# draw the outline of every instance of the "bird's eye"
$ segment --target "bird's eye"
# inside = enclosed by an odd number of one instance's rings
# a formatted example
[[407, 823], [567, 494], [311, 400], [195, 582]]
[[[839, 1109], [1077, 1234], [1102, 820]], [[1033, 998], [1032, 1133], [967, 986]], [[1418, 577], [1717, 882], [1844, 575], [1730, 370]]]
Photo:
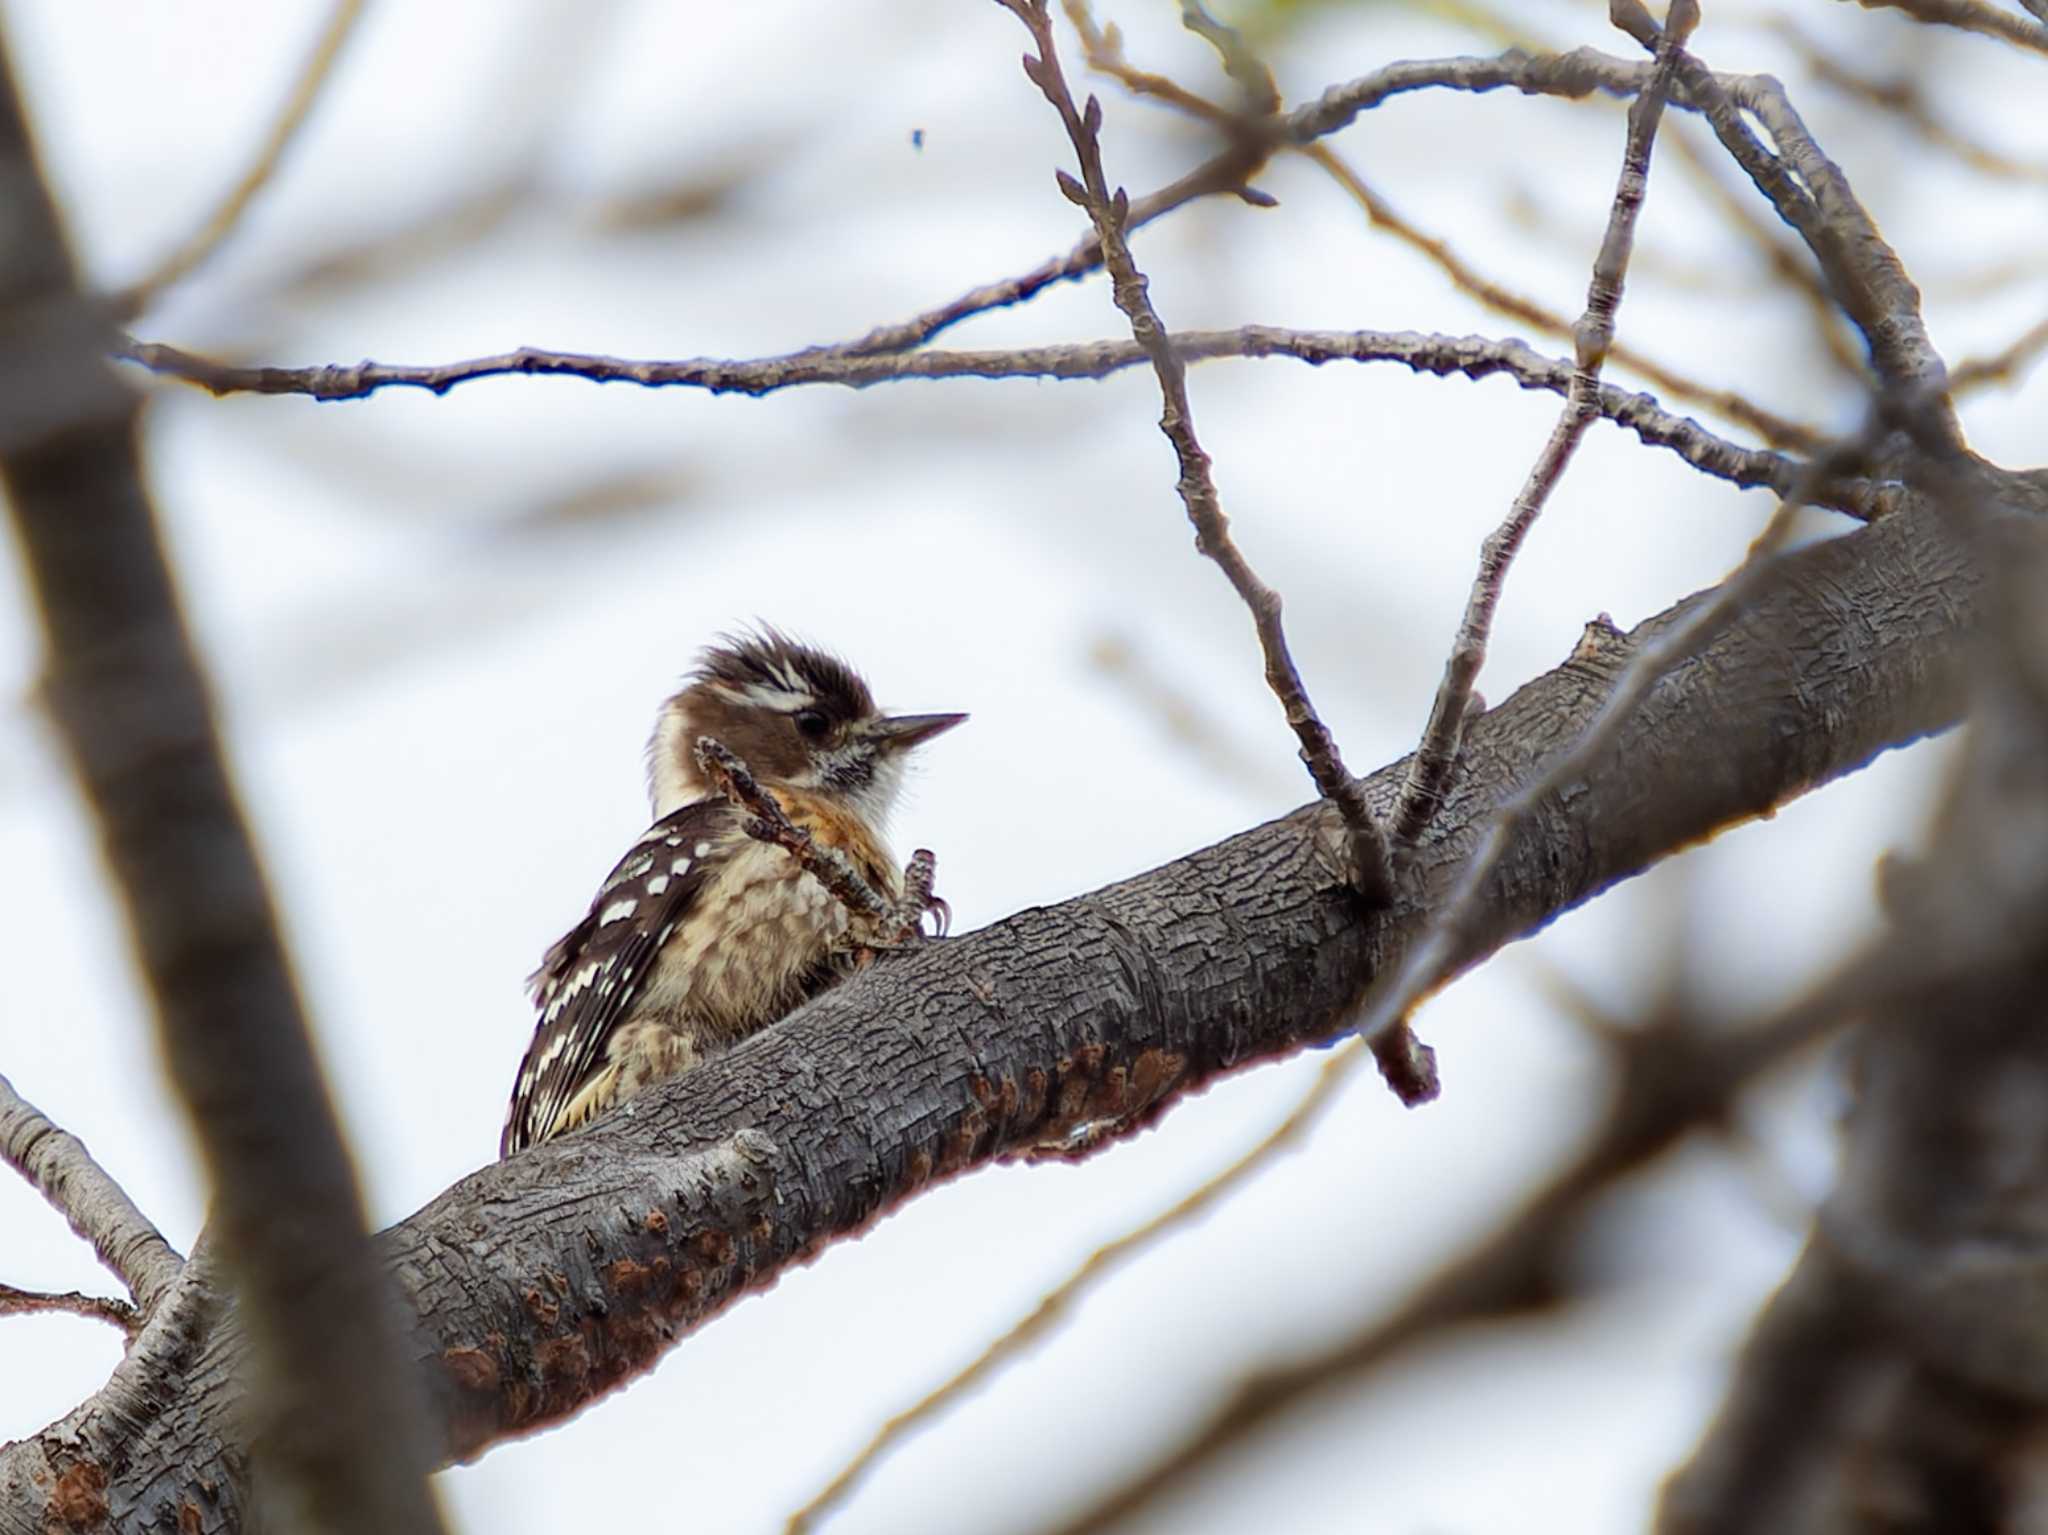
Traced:
[[799, 732], [808, 739], [815, 740], [823, 739], [829, 729], [829, 721], [821, 711], [814, 709], [805, 709], [795, 714], [794, 721]]

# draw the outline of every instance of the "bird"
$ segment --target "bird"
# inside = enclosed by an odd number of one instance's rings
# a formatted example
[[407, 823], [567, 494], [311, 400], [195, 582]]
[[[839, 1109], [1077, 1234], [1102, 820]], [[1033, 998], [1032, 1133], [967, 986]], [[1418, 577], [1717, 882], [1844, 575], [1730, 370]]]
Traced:
[[966, 720], [965, 713], [883, 714], [861, 675], [843, 659], [765, 626], [713, 643], [658, 714], [646, 755], [653, 821], [602, 882], [583, 919], [549, 949], [528, 984], [539, 1019], [517, 1076], [500, 1142], [501, 1157], [559, 1136], [768, 1026], [889, 943], [784, 849], [750, 833], [749, 814], [709, 778], [697, 746], [706, 737], [727, 749], [815, 846], [843, 859], [888, 904], [904, 901], [904, 882], [883, 839], [883, 826], [900, 793], [908, 753]]

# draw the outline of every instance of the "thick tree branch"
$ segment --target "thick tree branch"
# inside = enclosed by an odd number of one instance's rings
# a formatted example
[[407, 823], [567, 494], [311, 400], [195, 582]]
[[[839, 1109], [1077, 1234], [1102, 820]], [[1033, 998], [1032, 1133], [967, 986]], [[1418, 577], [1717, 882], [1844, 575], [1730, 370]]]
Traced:
[[[583, 1131], [483, 1169], [383, 1236], [383, 1251], [415, 1315], [415, 1351], [434, 1388], [444, 1457], [466, 1457], [568, 1415], [657, 1362], [684, 1333], [938, 1181], [1027, 1150], [1076, 1123], [1154, 1113], [1178, 1095], [1341, 1028], [1364, 990], [1417, 940], [1502, 795], [1581, 733], [1635, 650], [1685, 618], [1697, 597], [1624, 636], [1611, 632], [1473, 723], [1462, 774], [1388, 911], [1363, 918], [1341, 889], [1340, 830], [1328, 809], [1309, 808], [1118, 886], [886, 960], [767, 1031]], [[1490, 882], [1470, 962], [1670, 852], [1774, 806], [1955, 719], [1981, 581], [1960, 552], [1914, 510], [1782, 559], [1742, 613], [1654, 689], [1578, 782], [1546, 800]], [[245, 1509], [231, 1417], [239, 1331], [228, 1325], [155, 1381], [147, 1422], [109, 1418], [91, 1401], [43, 1434], [0, 1454], [0, 1533], [41, 1531], [38, 1487], [80, 1456], [107, 1468], [110, 1517], [138, 1524], [194, 1505], [198, 1531], [238, 1529]], [[1389, 805], [1405, 766], [1394, 762], [1366, 782], [1376, 806]]]
[[[320, 1531], [432, 1532], [440, 1526], [424, 1482], [425, 1448], [416, 1382], [402, 1366], [385, 1277], [371, 1252], [352, 1169], [321, 1081], [255, 852], [242, 822], [213, 723], [211, 701], [185, 629], [143, 482], [135, 397], [103, 362], [113, 336], [97, 306], [83, 296], [5, 64], [0, 61], [0, 175], [6, 179], [9, 238], [0, 244], [0, 466], [46, 646], [44, 695], [89, 803], [155, 1009], [174, 1084], [194, 1115], [224, 1255], [255, 1344], [249, 1360], [262, 1428], [262, 1489], [281, 1525]], [[108, 1468], [69, 1458], [9, 1498], [43, 1524], [87, 1525], [108, 1518]]]
[[183, 1259], [132, 1201], [118, 1183], [99, 1166], [81, 1140], [56, 1125], [19, 1095], [5, 1076], [0, 1076], [0, 1159], [17, 1168], [67, 1220], [75, 1232], [92, 1245], [100, 1261], [124, 1283], [141, 1313], [149, 1312], [183, 1267]]

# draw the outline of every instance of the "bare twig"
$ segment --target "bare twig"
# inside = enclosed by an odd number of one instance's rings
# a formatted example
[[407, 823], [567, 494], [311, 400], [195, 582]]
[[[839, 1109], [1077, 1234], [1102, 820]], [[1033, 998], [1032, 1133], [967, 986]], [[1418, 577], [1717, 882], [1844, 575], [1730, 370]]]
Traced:
[[[1817, 146], [1779, 84], [1768, 77], [1721, 77], [1682, 51], [1677, 69], [1688, 96], [1706, 116], [1721, 143], [1813, 253], [1837, 302], [1862, 334], [1879, 380], [1888, 389], [1925, 401], [1953, 444], [1961, 440], [1952, 407], [1943, 395], [1945, 369], [1922, 320], [1918, 291], [1840, 171]], [[1763, 147], [1744, 119], [1745, 112], [1761, 121], [1777, 147], [1777, 153]]]
[[840, 851], [818, 845], [808, 831], [792, 823], [776, 798], [757, 781], [743, 759], [712, 737], [703, 736], [694, 744], [697, 763], [708, 779], [734, 804], [750, 813], [747, 835], [784, 849], [807, 872], [813, 875], [851, 912], [877, 922], [891, 914], [892, 904], [872, 888]]
[[[1323, 170], [1358, 204], [1371, 223], [1431, 261], [1457, 289], [1488, 308], [1556, 337], [1572, 336], [1573, 323], [1542, 304], [1487, 277], [1458, 254], [1445, 239], [1425, 232], [1402, 215], [1325, 142], [1287, 145]], [[1701, 384], [1617, 340], [1610, 346], [1609, 361], [1632, 371], [1659, 389], [1667, 399], [1700, 405], [1757, 432], [1773, 448], [1810, 453], [1825, 440], [1818, 430], [1768, 411], [1737, 392]], [[1187, 89], [1167, 77], [1133, 66], [1124, 55], [1116, 29], [1097, 26], [1085, 0], [1063, 0], [1065, 11], [1080, 36], [1090, 69], [1117, 81], [1138, 96], [1159, 100], [1186, 114], [1225, 128], [1244, 126], [1240, 115]], [[1797, 272], [1825, 299], [1825, 292], [1809, 269], [1800, 265]], [[1769, 241], [1772, 253], [1796, 259]]]
[[[441, 365], [325, 365], [299, 369], [239, 367], [159, 344], [127, 343], [119, 356], [222, 395], [240, 392], [302, 394], [324, 401], [359, 399], [386, 387], [422, 388], [439, 393], [477, 379], [515, 373], [759, 396], [785, 388], [819, 385], [864, 388], [884, 383], [949, 378], [1100, 378], [1150, 361], [1134, 341], [1110, 341], [983, 352], [934, 351], [858, 357], [822, 352], [799, 358], [640, 360], [532, 349]], [[1300, 331], [1253, 325], [1230, 331], [1178, 333], [1171, 340], [1182, 360], [1288, 357], [1314, 365], [1336, 362], [1388, 362], [1439, 375], [1510, 376], [1523, 388], [1568, 393], [1574, 367], [1511, 339], [1374, 331]], [[1670, 449], [1700, 471], [1747, 488], [1788, 489], [1798, 477], [1799, 462], [1778, 453], [1738, 446], [1663, 408], [1649, 395], [1601, 385], [1598, 412], [1652, 446]], [[1885, 488], [1846, 480], [1821, 487], [1814, 503], [1867, 520], [1887, 508]]]
[[1576, 364], [1565, 407], [1506, 518], [1483, 543], [1478, 572], [1418, 749], [1412, 758], [1390, 829], [1396, 844], [1413, 843], [1434, 819], [1449, 783], [1474, 685], [1485, 659], [1491, 625], [1509, 567], [1597, 413], [1599, 375], [1611, 347], [1638, 215], [1645, 196], [1652, 149], [1682, 47], [1699, 18], [1696, 0], [1675, 0], [1656, 44], [1656, 66], [1648, 85], [1631, 104], [1621, 169], [1605, 233], [1593, 265], [1585, 310], [1574, 328]]
[[[1535, 300], [1499, 284], [1474, 268], [1445, 240], [1414, 225], [1364, 181], [1346, 161], [1327, 145], [1315, 144], [1302, 152], [1359, 203], [1372, 223], [1437, 265], [1456, 288], [1495, 312], [1517, 319], [1550, 336], [1571, 338], [1573, 323]], [[1826, 439], [1816, 428], [1766, 409], [1737, 391], [1702, 383], [1616, 338], [1609, 348], [1608, 361], [1645, 379], [1667, 399], [1702, 407], [1757, 433], [1771, 448], [1810, 454]]]
[[1806, 503], [1805, 485], [1851, 471], [1874, 450], [1887, 431], [1881, 412], [1874, 411], [1863, 432], [1812, 461], [1753, 544], [1741, 565], [1721, 584], [1699, 598], [1636, 652], [1596, 714], [1563, 752], [1497, 808], [1483, 836], [1421, 939], [1363, 1016], [1357, 1031], [1369, 1040], [1383, 1030], [1393, 1029], [1420, 1000], [1452, 974], [1467, 943], [1485, 886], [1523, 824], [1546, 798], [1568, 783], [1611, 744], [1635, 707], [1668, 670], [1695, 652], [1752, 599], [1793, 531], [1798, 509]]
[[808, 1531], [844, 1501], [878, 1461], [914, 1431], [957, 1404], [962, 1397], [1039, 1343], [1070, 1314], [1073, 1307], [1109, 1276], [1235, 1192], [1299, 1139], [1335, 1098], [1366, 1053], [1355, 1041], [1330, 1059], [1302, 1099], [1270, 1133], [1244, 1155], [1149, 1221], [1098, 1249], [1039, 1301], [1033, 1310], [988, 1345], [972, 1362], [909, 1408], [884, 1422], [866, 1446], [813, 1498], [791, 1516], [786, 1525], [787, 1535]]
[[1127, 243], [1128, 197], [1120, 190], [1112, 197], [1104, 173], [1099, 144], [1100, 104], [1090, 97], [1085, 113], [1076, 108], [1060, 69], [1045, 0], [1002, 0], [1031, 32], [1039, 52], [1025, 60], [1025, 70], [1060, 115], [1081, 166], [1081, 181], [1060, 172], [1060, 183], [1069, 199], [1086, 210], [1095, 226], [1117, 304], [1130, 321], [1134, 338], [1149, 356], [1165, 402], [1160, 427], [1173, 446], [1181, 471], [1177, 488], [1195, 530], [1198, 550], [1217, 563], [1252, 614], [1265, 657], [1266, 677], [1300, 743], [1301, 755], [1320, 793], [1337, 805], [1352, 841], [1356, 883], [1368, 900], [1378, 905], [1389, 897], [1391, 884], [1384, 839], [1360, 786], [1344, 767], [1334, 740], [1313, 708], [1286, 644], [1279, 595], [1259, 579], [1232, 539], [1210, 472], [1210, 460], [1196, 438], [1186, 386], [1186, 369], [1148, 296], [1146, 279], [1137, 268]]
[[886, 945], [904, 942], [920, 933], [923, 912], [935, 911], [942, 929], [950, 921], [950, 909], [931, 893], [936, 861], [928, 849], [916, 850], [904, 872], [904, 893], [900, 901], [875, 890], [841, 851], [818, 844], [809, 831], [793, 823], [772, 793], [757, 781], [743, 759], [715, 739], [705, 735], [695, 743], [696, 762], [709, 780], [734, 804], [750, 814], [745, 829], [749, 837], [784, 849], [800, 867], [813, 876], [853, 915], [870, 923]]
[[2048, 26], [2028, 22], [1981, 0], [1856, 0], [1866, 9], [1895, 8], [1924, 23], [1947, 26], [1998, 38], [2039, 53], [2048, 53]]
[[[1481, 92], [1506, 88], [1578, 99], [1598, 91], [1622, 97], [1633, 94], [1647, 77], [1647, 68], [1584, 48], [1564, 55], [1532, 55], [1513, 48], [1497, 57], [1402, 61], [1338, 87], [1269, 125], [1270, 137], [1252, 140], [1240, 136], [1205, 164], [1166, 187], [1131, 202], [1125, 225], [1127, 232], [1205, 195], [1229, 191], [1257, 204], [1270, 203], [1246, 185], [1282, 143], [1302, 144], [1342, 129], [1362, 113], [1401, 93], [1435, 87]], [[1091, 234], [1069, 250], [1016, 277], [982, 285], [905, 321], [879, 327], [854, 340], [791, 354], [780, 362], [798, 366], [824, 356], [870, 356], [911, 350], [971, 316], [1025, 301], [1056, 282], [1081, 278], [1101, 265], [1100, 241]], [[259, 392], [316, 393], [325, 398], [346, 398], [288, 384], [276, 388], [246, 382], [233, 387]], [[153, 350], [176, 355], [175, 350], [131, 347], [123, 355]], [[486, 372], [548, 371], [495, 366]], [[346, 375], [358, 370], [314, 370]]]
[[263, 1476], [277, 1526], [424, 1535], [441, 1527], [423, 1475], [434, 1451], [412, 1362], [399, 1343], [387, 1276], [372, 1254], [356, 1181], [316, 1061], [262, 871], [235, 799], [204, 678], [183, 620], [145, 486], [137, 428], [139, 401], [102, 363], [111, 341], [102, 306], [83, 293], [29, 135], [11, 70], [0, 59], [0, 171], [7, 178], [10, 237], [0, 244], [0, 469], [46, 651], [43, 694], [89, 805], [155, 1011], [171, 1077], [192, 1118], [214, 1196], [214, 1219], [250, 1346], [251, 1409], [264, 1425]]
[[101, 1262], [123, 1282], [143, 1314], [151, 1310], [183, 1266], [183, 1259], [131, 1200], [117, 1182], [98, 1165], [82, 1141], [57, 1126], [18, 1094], [5, 1077], [0, 1075], [0, 1158], [20, 1171], [67, 1220], [75, 1232], [91, 1244]]
[[133, 316], [146, 310], [164, 291], [186, 278], [220, 248], [274, 174], [311, 114], [365, 8], [364, 0], [337, 0], [326, 25], [284, 105], [245, 172], [193, 234], [148, 275], [119, 294], [114, 303], [119, 314]]
[[[1191, 173], [1128, 206], [1126, 232], [1209, 193], [1233, 192], [1255, 203], [1270, 203], [1246, 185], [1278, 147], [1304, 145], [1346, 127], [1361, 114], [1403, 93], [1436, 87], [1482, 93], [1505, 88], [1575, 100], [1599, 92], [1626, 98], [1642, 88], [1650, 68], [1584, 48], [1561, 54], [1532, 54], [1513, 48], [1493, 58], [1462, 57], [1401, 61], [1327, 90], [1313, 101], [1261, 124], [1257, 133], [1236, 132], [1227, 148]], [[649, 382], [615, 359], [584, 358], [585, 365], [616, 364], [623, 372], [546, 366], [551, 354], [528, 349], [448, 369], [379, 369], [372, 365], [299, 370], [226, 368], [169, 347], [129, 343], [120, 355], [193, 379], [219, 392], [307, 393], [319, 398], [353, 398], [390, 382], [439, 390], [470, 378], [510, 372], [580, 372], [584, 376]], [[1099, 238], [1092, 236], [1024, 274], [978, 287], [904, 322], [878, 327], [856, 340], [808, 349], [760, 364], [795, 374], [827, 358], [871, 357], [910, 350], [975, 314], [1026, 301], [1053, 283], [1082, 277], [1102, 264]], [[1681, 93], [1673, 102], [1691, 108], [1691, 98]]]
[[142, 1326], [144, 1314], [138, 1308], [125, 1302], [75, 1291], [62, 1294], [30, 1291], [0, 1283], [0, 1316], [51, 1313], [68, 1314], [112, 1324], [132, 1339]]

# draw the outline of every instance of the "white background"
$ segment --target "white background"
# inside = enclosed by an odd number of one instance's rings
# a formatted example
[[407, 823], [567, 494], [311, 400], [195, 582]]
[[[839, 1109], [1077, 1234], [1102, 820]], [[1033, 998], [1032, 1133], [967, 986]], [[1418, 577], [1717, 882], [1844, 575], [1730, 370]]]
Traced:
[[[1190, 544], [1148, 375], [1093, 384], [945, 383], [734, 398], [522, 379], [332, 406], [159, 387], [147, 426], [157, 498], [376, 1222], [388, 1224], [488, 1158], [531, 1021], [521, 981], [644, 822], [639, 753], [655, 704], [714, 632], [762, 616], [845, 651], [895, 708], [972, 710], [973, 724], [930, 748], [896, 833], [935, 850], [960, 931], [1127, 876], [1284, 810], [1307, 797], [1242, 609]], [[995, 5], [441, 3], [374, 6], [301, 145], [226, 252], [137, 326], [147, 336], [260, 362], [439, 361], [526, 344], [644, 356], [757, 355], [853, 336], [1068, 248], [1080, 227], [1050, 178], [1066, 147], [1016, 62], [1026, 37]], [[1447, 1083], [1441, 1103], [1407, 1113], [1366, 1073], [1303, 1148], [1094, 1297], [1057, 1338], [887, 1464], [833, 1529], [1029, 1531], [1176, 1439], [1239, 1374], [1366, 1319], [1513, 1203], [1598, 1115], [1599, 1055], [1542, 983], [1559, 971], [1623, 1015], [1655, 985], [1675, 935], [1698, 984], [1734, 1013], [1770, 1005], [1873, 924], [1872, 860], [1919, 834], [1943, 755], [1939, 745], [1905, 753], [1599, 901], [1450, 990], [1421, 1016]], [[1753, 1110], [1761, 1160], [1699, 1145], [1607, 1210], [1585, 1252], [1594, 1298], [1559, 1318], [1462, 1337], [1303, 1413], [1158, 1511], [1151, 1529], [1630, 1531], [1710, 1413], [1745, 1320], [1796, 1251], [1800, 1203], [1824, 1191], [1839, 1085], [1823, 1071]], [[719, 1320], [621, 1397], [440, 1479], [454, 1519], [470, 1530], [545, 1531], [636, 1517], [703, 1531], [769, 1529], [865, 1439], [1089, 1252], [1224, 1165], [1286, 1111], [1322, 1056], [1232, 1079], [1086, 1168], [986, 1171], [931, 1195]], [[1206, 364], [1191, 383], [1197, 422], [1245, 552], [1283, 594], [1300, 667], [1354, 767], [1370, 769], [1413, 745], [1484, 534], [1507, 508], [1559, 405], [1509, 385], [1279, 362]], [[181, 1247], [200, 1226], [205, 1196], [81, 808], [32, 699], [39, 652], [11, 548], [0, 543], [0, 1071], [92, 1148]], [[325, 18], [320, 4], [10, 0], [6, 34], [85, 266], [109, 286], [145, 272], [237, 175]], [[1500, 94], [1403, 96], [1334, 141], [1394, 204], [1489, 273], [1575, 314], [1619, 159], [1621, 109]], [[1495, 700], [1557, 662], [1597, 611], [1627, 626], [1724, 572], [1770, 508], [1597, 424], [1514, 572], [1482, 689]], [[1777, 71], [1926, 289], [1934, 337], [1951, 361], [2000, 346], [2043, 312], [2042, 183], [1971, 175], [1815, 84], [1754, 8], [1713, 5], [1696, 47], [1717, 68]], [[1283, 206], [1198, 205], [1136, 240], [1167, 321], [1515, 333], [1363, 219], [1310, 165], [1281, 161], [1262, 181]], [[1621, 334], [1650, 352], [1823, 425], [1852, 420], [1856, 395], [1818, 361], [1811, 322], [1672, 159], [1658, 157]], [[2040, 160], [2040, 61], [1843, 7], [1802, 8], [1869, 73], [1912, 70], [1956, 124]], [[1494, 51], [1497, 37], [1401, 6], [1311, 11], [1272, 53], [1293, 100], [1399, 57]], [[117, 1354], [111, 1329], [59, 1318], [0, 1321], [0, 1438], [32, 1432], [98, 1386]], [[318, 278], [313, 263], [505, 184], [522, 192], [492, 231], [367, 282]], [[0, 1280], [49, 1290], [107, 1285], [88, 1252], [23, 1185], [0, 1180]], [[1110, 176], [1146, 191], [1211, 152], [1200, 131], [1103, 85]], [[1099, 279], [961, 328], [960, 346], [1121, 334]], [[1214, 61], [1157, 0], [1117, 8], [1133, 58], [1220, 94]], [[1979, 451], [2013, 465], [2038, 460], [2043, 390], [1980, 394], [1964, 413]], [[1206, 719], [1216, 748], [1190, 751], [1095, 653], [1113, 639]], [[1535, 37], [1631, 53], [1593, 5], [1522, 7]], [[621, 227], [622, 202], [724, 181], [715, 212]], [[2031, 259], [2032, 274], [1983, 293], [1971, 273]]]

